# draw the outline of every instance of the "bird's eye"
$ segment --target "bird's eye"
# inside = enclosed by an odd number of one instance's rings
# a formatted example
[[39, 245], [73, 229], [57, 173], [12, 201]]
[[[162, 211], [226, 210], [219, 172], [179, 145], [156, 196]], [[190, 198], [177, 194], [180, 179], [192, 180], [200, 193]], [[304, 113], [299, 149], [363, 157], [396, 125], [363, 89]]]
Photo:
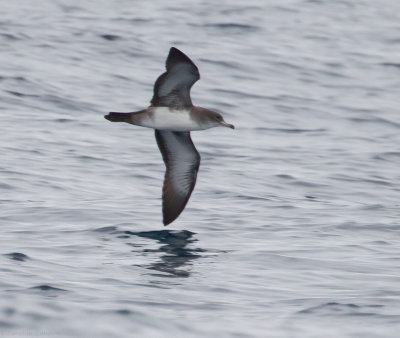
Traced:
[[219, 121], [223, 120], [222, 119], [222, 117], [220, 116], [216, 116], [216, 120]]

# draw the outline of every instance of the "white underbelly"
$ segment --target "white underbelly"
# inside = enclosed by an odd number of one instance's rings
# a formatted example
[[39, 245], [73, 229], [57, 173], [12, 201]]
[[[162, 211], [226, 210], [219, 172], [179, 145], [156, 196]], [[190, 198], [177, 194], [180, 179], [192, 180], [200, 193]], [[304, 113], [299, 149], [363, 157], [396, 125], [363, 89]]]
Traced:
[[142, 126], [160, 130], [183, 131], [201, 130], [202, 128], [190, 118], [190, 114], [189, 111], [181, 110], [183, 111], [175, 110], [171, 110], [167, 107], [157, 107], [150, 116], [146, 119], [142, 121]]

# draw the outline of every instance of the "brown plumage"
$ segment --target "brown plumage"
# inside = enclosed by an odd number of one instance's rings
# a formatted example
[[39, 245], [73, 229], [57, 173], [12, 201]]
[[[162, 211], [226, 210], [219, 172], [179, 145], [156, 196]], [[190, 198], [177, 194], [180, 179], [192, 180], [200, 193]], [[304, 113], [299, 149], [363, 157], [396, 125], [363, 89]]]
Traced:
[[154, 95], [148, 108], [137, 112], [125, 113], [112, 112], [104, 117], [113, 122], [123, 122], [155, 129], [155, 137], [164, 162], [166, 167], [162, 196], [163, 204], [163, 224], [167, 225], [174, 221], [184, 209], [195, 186], [200, 163], [200, 156], [191, 140], [190, 131], [207, 129], [218, 126], [224, 126], [234, 129], [233, 125], [227, 124], [219, 113], [204, 108], [193, 106], [190, 96], [190, 90], [193, 85], [200, 77], [198, 69], [194, 63], [183, 53], [172, 46], [166, 61], [166, 71], [157, 78], [154, 87]]

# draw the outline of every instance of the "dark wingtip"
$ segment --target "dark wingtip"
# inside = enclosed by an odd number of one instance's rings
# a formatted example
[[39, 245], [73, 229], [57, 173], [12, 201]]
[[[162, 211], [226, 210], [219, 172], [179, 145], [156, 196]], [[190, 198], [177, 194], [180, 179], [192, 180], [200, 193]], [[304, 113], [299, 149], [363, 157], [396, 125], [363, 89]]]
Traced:
[[164, 226], [166, 226], [170, 224], [176, 220], [180, 215], [184, 209], [185, 205], [186, 206], [186, 202], [185, 204], [183, 207], [178, 210], [168, 210], [164, 208], [163, 209], [163, 222]]
[[178, 54], [186, 56], [182, 51], [175, 47], [171, 47], [169, 53], [170, 54]]
[[164, 195], [163, 198], [163, 206], [162, 210], [163, 218], [163, 222], [164, 226], [166, 226], [170, 224], [176, 220], [181, 214], [185, 208], [186, 205], [190, 197], [191, 193], [192, 192], [190, 192], [183, 204], [177, 204], [179, 205], [174, 204], [174, 201], [168, 203], [168, 200], [164, 200]]
[[173, 222], [177, 217], [173, 218], [172, 219], [167, 217], [168, 216], [164, 216], [163, 219], [163, 225], [166, 226], [167, 226]]
[[175, 47], [171, 47], [167, 58], [166, 65], [167, 70], [168, 70], [176, 63], [189, 63], [196, 67], [197, 68], [191, 59], [185, 54], [177, 48]]

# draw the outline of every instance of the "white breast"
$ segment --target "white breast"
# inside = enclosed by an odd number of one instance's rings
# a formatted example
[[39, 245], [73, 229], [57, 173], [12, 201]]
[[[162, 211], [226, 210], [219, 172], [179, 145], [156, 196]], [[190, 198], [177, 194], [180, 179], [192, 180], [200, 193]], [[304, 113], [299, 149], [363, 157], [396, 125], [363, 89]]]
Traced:
[[150, 115], [148, 119], [144, 120], [141, 124], [142, 126], [160, 130], [181, 131], [186, 131], [199, 130], [203, 129], [200, 125], [191, 119], [189, 110], [173, 110], [167, 107], [155, 107], [153, 110], [153, 114]]

